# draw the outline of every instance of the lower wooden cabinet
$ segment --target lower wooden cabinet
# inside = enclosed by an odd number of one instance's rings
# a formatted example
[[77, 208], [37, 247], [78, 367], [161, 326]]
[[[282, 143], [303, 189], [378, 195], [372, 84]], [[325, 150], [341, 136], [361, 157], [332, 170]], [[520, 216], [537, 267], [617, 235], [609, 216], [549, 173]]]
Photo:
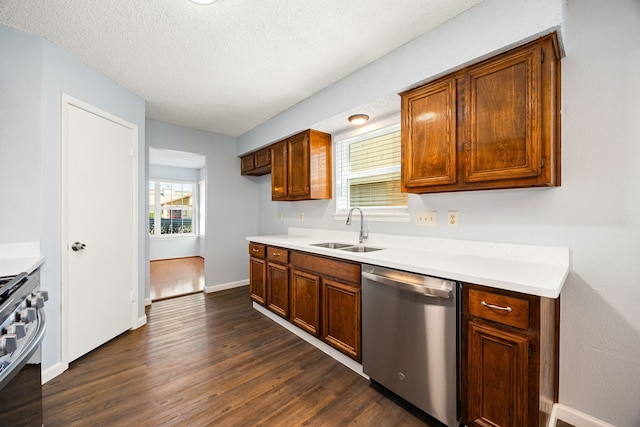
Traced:
[[290, 321], [294, 324], [312, 335], [320, 337], [320, 289], [321, 277], [317, 275], [295, 269], [291, 271], [291, 306]]
[[252, 243], [249, 245], [250, 263], [250, 278], [249, 282], [250, 298], [258, 303], [262, 305], [266, 305], [266, 267], [265, 254], [266, 246]]
[[546, 425], [553, 403], [557, 402], [558, 378], [558, 332], [559, 300], [499, 290], [463, 283], [462, 308], [462, 388], [461, 392], [462, 422], [468, 426], [536, 427]]
[[298, 327], [321, 340], [357, 361], [361, 361], [361, 313], [360, 264], [354, 262], [302, 252], [250, 243], [250, 292], [251, 298]]
[[323, 339], [331, 345], [356, 360], [361, 361], [361, 290], [359, 286], [343, 283], [333, 280], [323, 280]]
[[282, 265], [271, 263], [267, 263], [267, 308], [281, 316], [287, 318], [289, 313], [289, 290], [288, 267]]

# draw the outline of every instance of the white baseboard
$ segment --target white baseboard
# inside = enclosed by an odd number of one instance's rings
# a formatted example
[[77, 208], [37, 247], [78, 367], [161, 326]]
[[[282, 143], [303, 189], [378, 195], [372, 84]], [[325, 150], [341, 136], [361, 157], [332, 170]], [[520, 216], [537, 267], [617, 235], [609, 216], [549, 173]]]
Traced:
[[572, 408], [558, 403], [553, 405], [548, 427], [556, 427], [557, 420], [560, 420], [577, 427], [616, 427], [610, 424]]
[[284, 319], [253, 301], [253, 308], [260, 312], [262, 314], [309, 343], [360, 375], [369, 380], [369, 377], [365, 374], [364, 374], [362, 365], [313, 336], [295, 326]]
[[203, 291], [204, 293], [208, 293], [220, 291], [248, 285], [249, 283], [249, 279], [246, 279], [238, 281], [209, 286], [205, 285]]
[[136, 329], [142, 326], [144, 326], [147, 322], [147, 318], [146, 314], [143, 314], [142, 316], [138, 318], [137, 324], [135, 325], [133, 329]]
[[61, 374], [68, 369], [68, 365], [61, 362], [59, 362], [54, 365], [46, 369], [41, 371], [41, 383], [44, 384]]

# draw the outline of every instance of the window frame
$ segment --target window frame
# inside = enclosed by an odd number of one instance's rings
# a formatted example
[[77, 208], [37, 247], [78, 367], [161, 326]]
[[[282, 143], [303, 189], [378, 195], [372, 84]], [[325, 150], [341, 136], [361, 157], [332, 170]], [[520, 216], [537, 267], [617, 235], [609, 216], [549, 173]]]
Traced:
[[[333, 135], [335, 183], [336, 188], [334, 200], [335, 204], [335, 211], [332, 215], [334, 220], [339, 221], [346, 220], [350, 207], [339, 206], [339, 195], [341, 187], [344, 185], [341, 181], [340, 171], [338, 162], [339, 156], [336, 151], [338, 149], [338, 142], [345, 141], [352, 139], [356, 142], [362, 140], [359, 137], [394, 127], [400, 128], [400, 113], [395, 113], [379, 120], [373, 121], [364, 126], [361, 126], [355, 129], [349, 129], [343, 132], [339, 132]], [[364, 214], [370, 221], [387, 222], [410, 222], [409, 205], [409, 195], [407, 198], [407, 206], [396, 206], [390, 207], [386, 206], [366, 207], [361, 207]], [[399, 167], [392, 167], [395, 171], [399, 171]], [[389, 129], [389, 133], [397, 131]], [[362, 175], [370, 175], [368, 172]]]
[[[155, 221], [157, 214], [161, 218], [162, 209], [160, 197], [155, 197], [154, 212], [154, 234], [148, 233], [150, 239], [164, 239], [187, 238], [194, 238], [198, 236], [198, 214], [199, 216], [198, 202], [199, 182], [194, 181], [166, 178], [149, 178], [147, 181], [147, 198], [149, 195], [149, 184], [154, 181], [155, 185], [154, 190], [159, 189], [161, 183], [178, 184], [190, 184], [192, 187], [192, 201], [190, 210], [191, 212], [191, 221], [192, 225], [190, 233], [167, 233], [169, 234], [156, 233], [161, 225], [161, 220], [159, 223]], [[147, 215], [149, 218], [151, 203], [150, 199], [147, 208]]]

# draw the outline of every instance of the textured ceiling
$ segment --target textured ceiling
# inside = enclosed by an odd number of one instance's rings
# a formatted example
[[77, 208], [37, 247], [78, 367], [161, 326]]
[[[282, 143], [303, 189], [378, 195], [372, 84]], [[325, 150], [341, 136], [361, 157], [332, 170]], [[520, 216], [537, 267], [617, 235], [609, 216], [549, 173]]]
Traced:
[[208, 7], [181, 0], [0, 0], [0, 23], [44, 37], [146, 100], [146, 114], [148, 118], [232, 136], [238, 136], [344, 77], [480, 2], [475, 0], [220, 0]]

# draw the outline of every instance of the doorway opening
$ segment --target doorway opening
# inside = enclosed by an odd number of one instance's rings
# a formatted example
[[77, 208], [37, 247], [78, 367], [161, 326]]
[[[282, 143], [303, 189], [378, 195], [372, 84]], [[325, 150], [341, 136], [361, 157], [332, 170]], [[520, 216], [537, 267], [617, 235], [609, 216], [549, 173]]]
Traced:
[[150, 276], [150, 297], [151, 301], [185, 295], [202, 291], [205, 284], [204, 278], [206, 198], [206, 156], [182, 151], [149, 147], [148, 209]]

